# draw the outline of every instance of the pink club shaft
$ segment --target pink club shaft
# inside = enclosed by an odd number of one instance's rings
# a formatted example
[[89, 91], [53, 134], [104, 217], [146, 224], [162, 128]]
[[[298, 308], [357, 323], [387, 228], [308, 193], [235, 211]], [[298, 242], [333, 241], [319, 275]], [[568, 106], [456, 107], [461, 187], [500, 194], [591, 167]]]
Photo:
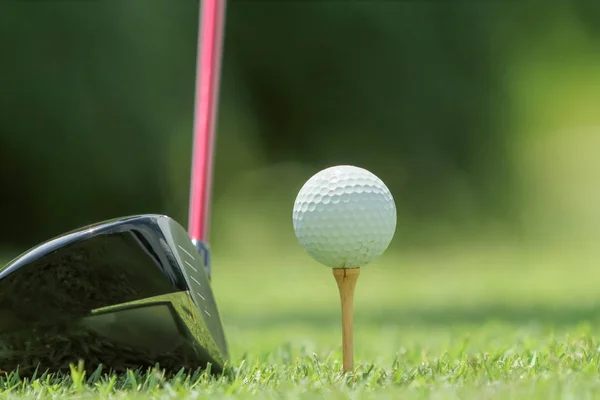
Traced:
[[212, 183], [213, 155], [217, 114], [224, 28], [226, 0], [200, 0], [200, 16], [199, 29], [194, 120], [194, 131], [188, 229], [188, 233], [194, 242], [207, 242], [208, 236], [210, 206]]

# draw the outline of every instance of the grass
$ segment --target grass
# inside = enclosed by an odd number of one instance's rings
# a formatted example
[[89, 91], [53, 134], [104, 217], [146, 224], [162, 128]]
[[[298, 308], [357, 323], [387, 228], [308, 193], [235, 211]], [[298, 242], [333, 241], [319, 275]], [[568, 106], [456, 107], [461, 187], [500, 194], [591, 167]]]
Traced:
[[68, 376], [41, 376], [31, 381], [22, 380], [14, 372], [0, 378], [0, 396], [14, 398], [113, 398], [136, 399], [303, 398], [476, 399], [563, 399], [600, 397], [600, 296], [597, 287], [600, 275], [591, 250], [558, 248], [527, 252], [512, 248], [474, 246], [466, 250], [457, 249], [415, 254], [389, 254], [362, 271], [357, 288], [355, 307], [356, 372], [353, 378], [341, 374], [339, 300], [331, 271], [314, 263], [298, 250], [282, 252], [280, 257], [249, 252], [245, 256], [215, 252], [214, 287], [228, 336], [232, 357], [224, 375], [215, 378], [201, 371], [165, 379], [159, 371], [132, 371], [122, 376], [84, 375], [76, 365]]

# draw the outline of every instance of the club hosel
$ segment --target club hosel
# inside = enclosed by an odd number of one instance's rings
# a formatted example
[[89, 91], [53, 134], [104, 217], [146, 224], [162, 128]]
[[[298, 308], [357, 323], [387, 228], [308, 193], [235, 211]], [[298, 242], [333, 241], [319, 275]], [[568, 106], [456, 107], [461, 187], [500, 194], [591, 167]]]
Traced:
[[211, 275], [210, 250], [207, 244], [200, 240], [192, 239], [192, 243], [193, 243], [198, 253], [201, 257], [209, 280], [211, 279]]

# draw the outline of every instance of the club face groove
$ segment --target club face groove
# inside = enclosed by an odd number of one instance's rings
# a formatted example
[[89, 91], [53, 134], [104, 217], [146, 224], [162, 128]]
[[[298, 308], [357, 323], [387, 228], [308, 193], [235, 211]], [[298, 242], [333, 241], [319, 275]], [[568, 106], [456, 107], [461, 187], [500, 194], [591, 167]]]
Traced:
[[203, 261], [182, 226], [168, 216], [149, 214], [107, 221], [71, 232], [46, 242], [30, 250], [0, 269], [0, 369], [5, 370], [19, 370], [23, 376], [34, 372], [69, 370], [69, 364], [84, 360], [86, 369], [93, 371], [100, 365], [115, 372], [158, 365], [162, 368], [176, 372], [182, 368], [205, 368], [210, 362], [212, 371], [219, 373], [228, 358], [228, 349], [219, 314]]

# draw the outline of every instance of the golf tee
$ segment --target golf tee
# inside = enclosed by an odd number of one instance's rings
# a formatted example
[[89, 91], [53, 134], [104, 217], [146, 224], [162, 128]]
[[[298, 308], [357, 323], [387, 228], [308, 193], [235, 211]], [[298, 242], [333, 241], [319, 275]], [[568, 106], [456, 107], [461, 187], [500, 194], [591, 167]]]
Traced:
[[342, 320], [342, 344], [343, 370], [346, 372], [353, 371], [354, 367], [354, 352], [353, 329], [353, 306], [354, 292], [357, 280], [360, 273], [360, 268], [333, 268], [333, 274], [337, 283], [340, 295]]

